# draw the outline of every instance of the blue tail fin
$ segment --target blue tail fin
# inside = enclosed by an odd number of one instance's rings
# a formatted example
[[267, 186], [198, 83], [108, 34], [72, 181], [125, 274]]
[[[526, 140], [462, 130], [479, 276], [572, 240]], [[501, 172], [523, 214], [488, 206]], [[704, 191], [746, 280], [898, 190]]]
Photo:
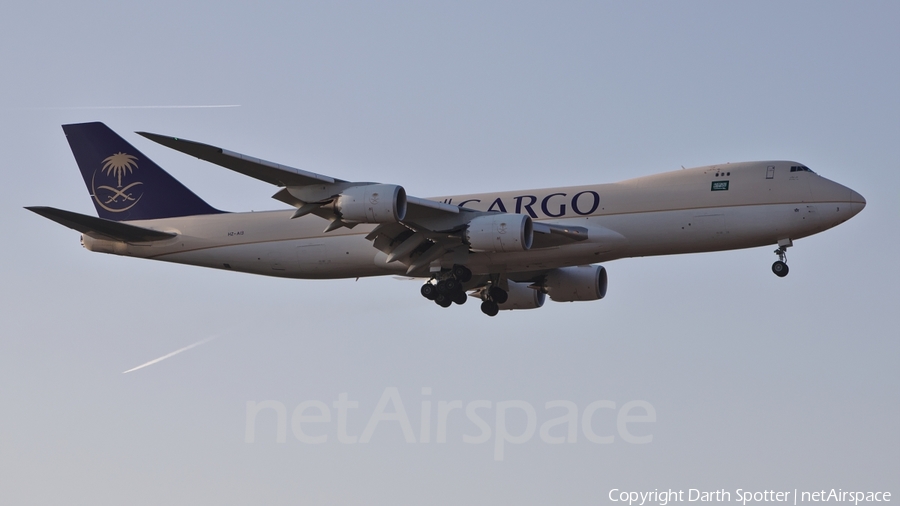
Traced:
[[63, 129], [100, 217], [106, 219], [118, 221], [142, 220], [218, 213], [222, 212], [209, 205], [101, 122], [63, 125]]

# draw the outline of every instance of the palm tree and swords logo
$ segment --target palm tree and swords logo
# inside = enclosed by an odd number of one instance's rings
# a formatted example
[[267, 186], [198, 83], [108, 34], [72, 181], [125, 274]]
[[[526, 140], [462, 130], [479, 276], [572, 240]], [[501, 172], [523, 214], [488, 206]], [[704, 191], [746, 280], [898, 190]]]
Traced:
[[131, 208], [139, 201], [143, 193], [135, 196], [134, 188], [144, 183], [138, 181], [129, 183], [123, 187], [123, 178], [131, 174], [138, 168], [137, 157], [122, 152], [118, 152], [104, 159], [98, 172], [115, 181], [115, 188], [110, 184], [97, 186], [94, 182], [97, 176], [96, 170], [91, 182], [94, 187], [94, 196], [97, 203], [104, 209], [111, 212], [122, 212]]

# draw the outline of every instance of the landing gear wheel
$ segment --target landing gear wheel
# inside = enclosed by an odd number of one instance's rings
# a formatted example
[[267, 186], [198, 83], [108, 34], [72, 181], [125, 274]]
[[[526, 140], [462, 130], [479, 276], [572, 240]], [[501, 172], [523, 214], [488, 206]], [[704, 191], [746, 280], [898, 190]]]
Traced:
[[430, 283], [425, 283], [421, 288], [420, 292], [422, 296], [429, 300], [434, 300], [437, 294], [437, 290], [435, 286]]
[[471, 280], [472, 276], [472, 272], [466, 267], [458, 264], [453, 266], [451, 271], [452, 275], [462, 283], [465, 283]]
[[499, 311], [499, 308], [497, 303], [493, 301], [488, 300], [481, 303], [481, 308], [482, 312], [487, 315], [492, 317], [497, 315]]
[[773, 263], [772, 268], [773, 273], [780, 277], [785, 277], [789, 272], [789, 268], [787, 264], [780, 260]]
[[466, 302], [468, 297], [466, 292], [461, 289], [456, 292], [453, 295], [452, 301], [457, 305], [461, 305]]
[[773, 263], [772, 268], [773, 273], [780, 277], [784, 277], [788, 274], [789, 270], [787, 263], [786, 250], [790, 245], [779, 242], [779, 248], [774, 252], [778, 257], [778, 261]]
[[448, 293], [449, 291], [448, 289], [446, 280], [442, 280], [442, 281], [437, 282], [436, 287], [437, 293], [444, 294]]
[[447, 293], [453, 293], [457, 291], [460, 287], [460, 282], [456, 279], [451, 277], [443, 281], [445, 289], [446, 289]]
[[496, 286], [491, 286], [488, 292], [489, 297], [495, 302], [499, 305], [505, 303], [508, 299], [508, 293], [502, 289]]
[[436, 304], [444, 308], [447, 308], [454, 302], [449, 294], [442, 293], [438, 293], [434, 300]]

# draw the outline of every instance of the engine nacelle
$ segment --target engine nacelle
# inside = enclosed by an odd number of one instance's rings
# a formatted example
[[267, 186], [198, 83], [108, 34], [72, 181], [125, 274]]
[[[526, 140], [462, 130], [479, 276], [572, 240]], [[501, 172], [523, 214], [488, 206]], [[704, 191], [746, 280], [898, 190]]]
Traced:
[[531, 248], [533, 238], [533, 224], [530, 216], [518, 214], [503, 213], [478, 216], [469, 222], [466, 231], [466, 239], [473, 250], [488, 252], [506, 252], [525, 251]]
[[542, 307], [545, 301], [546, 295], [541, 290], [537, 289], [529, 288], [529, 284], [519, 283], [508, 281], [508, 297], [507, 301], [499, 305], [499, 310], [510, 310], [533, 309]]
[[547, 274], [544, 289], [552, 300], [558, 302], [587, 301], [602, 299], [606, 295], [608, 280], [605, 268], [601, 266], [589, 265], [587, 266], [565, 267], [552, 270]]
[[343, 221], [361, 223], [389, 223], [404, 220], [407, 208], [407, 196], [404, 188], [398, 185], [382, 184], [348, 187], [337, 197], [334, 203], [335, 210]]

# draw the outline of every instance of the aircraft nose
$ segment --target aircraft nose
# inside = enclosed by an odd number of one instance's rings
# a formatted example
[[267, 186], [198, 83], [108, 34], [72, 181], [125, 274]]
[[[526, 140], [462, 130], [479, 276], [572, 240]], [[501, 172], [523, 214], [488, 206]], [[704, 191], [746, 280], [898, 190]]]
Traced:
[[866, 205], [866, 200], [862, 195], [855, 191], [851, 190], [851, 195], [850, 199], [851, 205], [851, 209], [854, 215], [860, 212]]

